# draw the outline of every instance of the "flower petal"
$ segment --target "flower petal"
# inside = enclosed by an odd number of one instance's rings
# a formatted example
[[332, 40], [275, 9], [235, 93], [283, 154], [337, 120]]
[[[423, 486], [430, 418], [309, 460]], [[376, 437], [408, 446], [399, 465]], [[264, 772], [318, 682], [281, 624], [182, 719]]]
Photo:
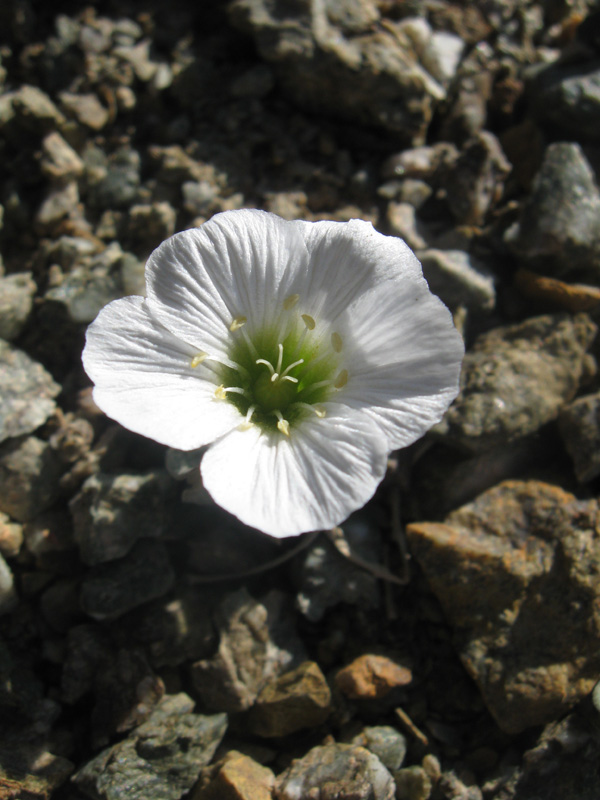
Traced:
[[454, 326], [450, 312], [438, 298], [431, 294], [425, 280], [404, 279], [404, 286], [390, 287], [387, 281], [356, 299], [341, 316], [337, 323], [350, 352], [349, 381], [337, 399], [356, 409], [362, 409], [382, 425], [392, 449], [406, 446], [416, 440], [441, 419], [458, 392], [461, 366], [464, 350], [462, 338]]
[[353, 511], [362, 506], [374, 493], [385, 472], [388, 452], [386, 440], [376, 425], [367, 416], [336, 409], [325, 419], [308, 419], [292, 430], [290, 438], [275, 434], [261, 433], [257, 426], [245, 431], [234, 431], [209, 448], [200, 466], [205, 486], [215, 501], [247, 524], [275, 537], [286, 537], [339, 524]]
[[[377, 285], [390, 281], [397, 282], [406, 280], [410, 283], [423, 281], [421, 266], [411, 249], [399, 238], [380, 234], [375, 230], [370, 222], [355, 219], [346, 223], [326, 221], [316, 222], [297, 222], [306, 244], [311, 261], [302, 292], [311, 299], [312, 313], [333, 322], [359, 297]], [[395, 286], [392, 291], [399, 290]]]
[[183, 340], [214, 354], [226, 355], [231, 341], [230, 323], [238, 317], [247, 317], [249, 328], [260, 327], [270, 322], [282, 306], [284, 299], [296, 291], [295, 286], [308, 269], [308, 254], [301, 233], [294, 223], [283, 220], [272, 214], [255, 210], [241, 210], [218, 214], [199, 228], [177, 234], [161, 244], [151, 255], [146, 266], [147, 293], [150, 312], [168, 329]]
[[107, 415], [133, 431], [180, 450], [191, 450], [213, 441], [239, 424], [241, 417], [232, 404], [214, 398], [216, 383], [207, 367], [192, 368], [190, 363], [197, 351], [174, 337], [148, 314], [145, 300], [140, 297], [129, 297], [112, 302], [103, 309], [88, 329], [83, 357], [84, 368], [95, 384], [94, 400]]

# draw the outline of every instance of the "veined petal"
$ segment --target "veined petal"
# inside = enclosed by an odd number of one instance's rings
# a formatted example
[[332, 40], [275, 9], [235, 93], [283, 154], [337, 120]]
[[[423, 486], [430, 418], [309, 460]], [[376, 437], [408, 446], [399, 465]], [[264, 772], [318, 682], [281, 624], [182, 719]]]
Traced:
[[257, 426], [245, 431], [234, 431], [210, 447], [201, 464], [201, 471], [205, 486], [215, 501], [247, 524], [276, 537], [286, 537], [312, 530], [329, 528], [341, 522], [353, 511], [365, 504], [374, 493], [385, 472], [388, 451], [387, 442], [376, 424], [367, 417], [338, 407], [324, 419], [308, 419], [292, 430], [290, 438], [275, 434], [261, 433]]
[[234, 428], [240, 421], [240, 414], [230, 403], [216, 400], [214, 396], [216, 385], [206, 367], [192, 368], [191, 361], [198, 351], [177, 339], [148, 314], [145, 300], [140, 297], [128, 297], [113, 302], [105, 307], [88, 329], [83, 357], [84, 368], [95, 384], [94, 400], [107, 415], [133, 431], [180, 450], [191, 450], [211, 442]]
[[232, 320], [242, 317], [247, 319], [249, 329], [258, 328], [271, 321], [283, 306], [284, 299], [297, 291], [296, 287], [307, 271], [309, 258], [303, 237], [295, 224], [268, 213], [253, 209], [219, 213], [201, 227], [177, 234], [161, 244], [151, 255], [145, 267], [149, 310], [158, 321], [183, 340], [212, 353], [225, 354], [230, 346], [230, 327]]
[[406, 446], [416, 440], [441, 419], [458, 392], [461, 366], [464, 350], [462, 338], [454, 326], [450, 313], [440, 300], [430, 293], [424, 280], [406, 280], [406, 286], [391, 289], [386, 281], [360, 297], [344, 312], [337, 323], [351, 353], [350, 378], [339, 399], [353, 408], [363, 410], [381, 425], [392, 449]]
[[[421, 267], [415, 255], [400, 238], [379, 234], [368, 221], [352, 220], [346, 223], [326, 221], [316, 222], [297, 222], [306, 243], [311, 262], [303, 290], [315, 314], [333, 322], [359, 297], [376, 286], [388, 282], [406, 281], [407, 285], [419, 281], [424, 282]], [[397, 292], [399, 288], [388, 285], [388, 289]]]

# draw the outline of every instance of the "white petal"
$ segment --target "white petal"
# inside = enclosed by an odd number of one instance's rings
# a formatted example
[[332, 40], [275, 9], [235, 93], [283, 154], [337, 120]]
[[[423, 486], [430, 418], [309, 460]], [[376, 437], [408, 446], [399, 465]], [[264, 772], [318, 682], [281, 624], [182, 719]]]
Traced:
[[368, 221], [352, 220], [347, 223], [325, 221], [313, 223], [296, 222], [302, 232], [311, 260], [311, 266], [302, 291], [311, 299], [314, 315], [323, 317], [334, 322], [356, 299], [376, 286], [389, 281], [407, 280], [411, 283], [423, 281], [421, 266], [413, 253], [400, 238], [379, 234]]
[[206, 367], [191, 368], [190, 363], [197, 351], [174, 337], [148, 314], [145, 300], [140, 297], [129, 297], [109, 303], [88, 328], [83, 358], [84, 368], [95, 384], [94, 400], [107, 415], [133, 431], [180, 450], [191, 450], [213, 441], [239, 424], [241, 415], [231, 404], [214, 398], [216, 381]]
[[447, 308], [429, 290], [417, 258], [401, 239], [377, 233], [369, 223], [354, 220], [346, 225], [338, 223], [304, 224], [307, 244], [315, 269], [312, 278], [312, 291], [319, 299], [321, 315], [330, 320], [344, 343], [342, 366], [349, 371], [348, 385], [336, 396], [336, 400], [366, 413], [380, 425], [388, 439], [390, 450], [411, 444], [440, 420], [457, 393], [464, 345]]
[[212, 353], [227, 354], [230, 341], [229, 325], [236, 317], [247, 317], [249, 330], [272, 320], [282, 307], [284, 299], [297, 291], [296, 284], [307, 273], [308, 255], [301, 233], [294, 223], [285, 221], [272, 214], [255, 210], [240, 210], [218, 214], [199, 228], [182, 232], [165, 241], [151, 254], [146, 267], [147, 292], [150, 312], [166, 327], [182, 339]]
[[234, 431], [210, 447], [200, 466], [205, 486], [215, 501], [245, 523], [275, 537], [293, 536], [306, 531], [329, 528], [342, 522], [350, 513], [363, 505], [374, 493], [385, 472], [388, 452], [386, 440], [377, 427], [367, 416], [335, 410], [324, 419], [308, 419], [292, 430], [289, 438], [278, 434], [263, 434], [255, 427], [245, 431]]
[[373, 291], [370, 297], [363, 298], [351, 312], [353, 316], [351, 333], [346, 331], [347, 341], [354, 340], [348, 383], [337, 399], [353, 408], [363, 410], [382, 425], [392, 449], [406, 446], [416, 440], [441, 419], [458, 392], [461, 364], [464, 353], [463, 340], [453, 325], [450, 313], [434, 295], [417, 292], [407, 303], [402, 297], [394, 303], [393, 295]]

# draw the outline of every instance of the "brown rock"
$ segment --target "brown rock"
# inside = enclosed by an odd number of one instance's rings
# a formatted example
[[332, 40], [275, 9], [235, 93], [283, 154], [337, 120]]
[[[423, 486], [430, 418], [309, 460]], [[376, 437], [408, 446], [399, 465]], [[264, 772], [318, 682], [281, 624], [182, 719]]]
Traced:
[[411, 671], [384, 656], [374, 655], [364, 655], [359, 657], [338, 672], [335, 679], [336, 685], [349, 699], [380, 699], [396, 688], [408, 685], [412, 680]]
[[520, 269], [515, 276], [515, 286], [526, 296], [551, 305], [556, 308], [564, 309], [573, 313], [592, 310], [600, 304], [600, 288], [581, 284], [570, 284], [558, 279], [539, 275], [528, 270]]
[[592, 689], [600, 668], [600, 544], [596, 532], [600, 515], [600, 505], [596, 500], [581, 501], [560, 488], [536, 481], [506, 481], [448, 516], [444, 523], [416, 523], [407, 527], [410, 545], [455, 632], [456, 644], [465, 667], [478, 684], [486, 704], [502, 729], [511, 734], [555, 719]]
[[316, 663], [307, 661], [294, 670], [281, 675], [262, 690], [250, 715], [250, 728], [255, 734], [266, 737], [282, 737], [302, 729], [317, 726], [324, 722], [330, 711], [331, 694], [325, 677]]
[[197, 786], [192, 793], [190, 800], [271, 800], [275, 776], [271, 770], [261, 765], [248, 756], [236, 751], [229, 751], [223, 761], [208, 770], [212, 773], [208, 783]]

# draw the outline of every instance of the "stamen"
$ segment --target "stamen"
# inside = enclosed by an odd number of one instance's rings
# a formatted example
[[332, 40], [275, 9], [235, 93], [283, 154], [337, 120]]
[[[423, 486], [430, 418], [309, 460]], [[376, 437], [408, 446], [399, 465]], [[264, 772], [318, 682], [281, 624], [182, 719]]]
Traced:
[[274, 410], [273, 413], [277, 418], [278, 420], [277, 424], [277, 428], [280, 432], [289, 437], [290, 436], [289, 423], [288, 421], [284, 419], [282, 413], [278, 410]]
[[226, 395], [228, 392], [240, 394], [245, 396], [246, 394], [245, 390], [240, 387], [225, 387], [222, 383], [215, 391], [215, 395], [216, 399], [223, 400], [227, 399]]
[[262, 364], [268, 367], [269, 370], [271, 375], [271, 380], [276, 379], [276, 374], [274, 369], [271, 363], [265, 359], [259, 358], [255, 360], [256, 365], [261, 364]]
[[251, 420], [256, 408], [255, 404], [249, 407], [249, 408], [242, 423], [238, 426], [238, 430], [243, 431], [247, 430], [253, 427], [253, 424]]
[[240, 329], [245, 325], [247, 321], [247, 317], [243, 316], [239, 316], [234, 318], [231, 323], [229, 329], [232, 333]]
[[290, 310], [295, 307], [301, 295], [297, 294], [292, 294], [285, 299], [283, 303], [284, 310]]
[[326, 410], [320, 406], [316, 406], [300, 401], [292, 403], [292, 407], [300, 407], [306, 410], [313, 412], [317, 417], [322, 418], [326, 417]]
[[201, 364], [208, 356], [208, 354], [204, 352], [200, 352], [192, 358], [190, 365], [193, 368], [195, 368]]
[[[288, 375], [284, 376], [283, 375], [278, 378], [282, 381], [287, 381], [293, 383], [298, 383], [298, 378], [291, 376]], [[273, 378], [270, 379], [273, 381]]]
[[[284, 379], [292, 369], [304, 363], [304, 359], [300, 359], [290, 364], [281, 374], [281, 379]], [[294, 381], [297, 382], [297, 380]]]
[[334, 350], [337, 353], [341, 352], [343, 345], [342, 337], [336, 332], [331, 333], [331, 343]]
[[312, 331], [316, 327], [316, 323], [314, 319], [314, 318], [307, 314], [302, 314], [301, 317], [304, 322], [307, 329]]
[[338, 375], [334, 382], [334, 387], [337, 389], [341, 389], [347, 384], [348, 380], [348, 371], [344, 368]]
[[282, 365], [283, 355], [283, 344], [279, 342], [278, 347], [279, 352], [278, 355], [277, 366], [275, 367], [275, 371], [276, 373], [280, 373]]

